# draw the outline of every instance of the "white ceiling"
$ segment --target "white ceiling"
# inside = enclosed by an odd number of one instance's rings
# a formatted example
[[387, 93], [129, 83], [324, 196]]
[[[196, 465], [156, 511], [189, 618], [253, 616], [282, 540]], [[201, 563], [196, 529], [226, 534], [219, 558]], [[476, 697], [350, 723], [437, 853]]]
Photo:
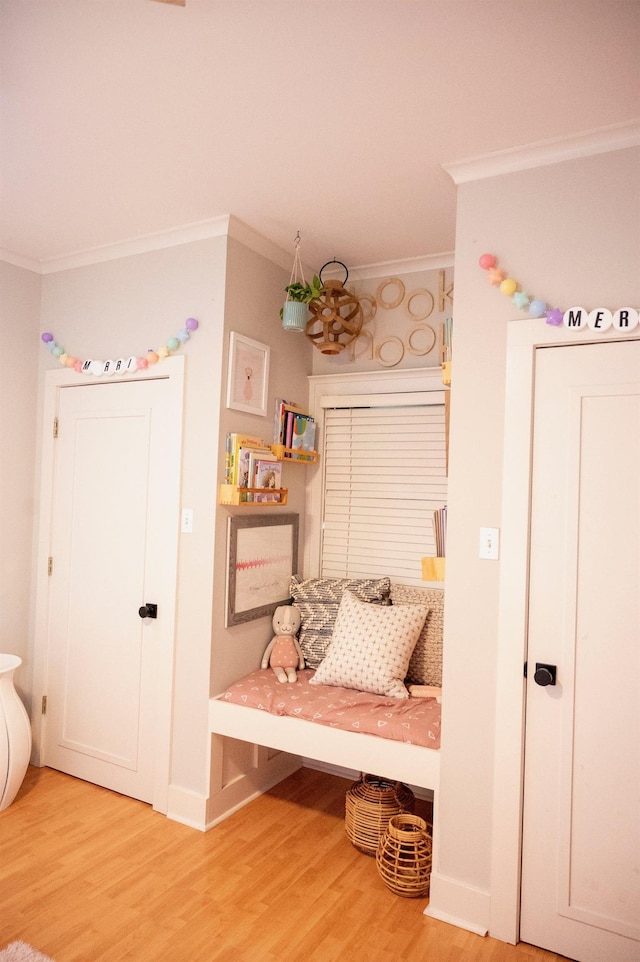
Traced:
[[636, 0], [186, 0], [185, 8], [146, 0], [0, 0], [1, 127], [0, 249], [36, 262], [232, 214], [289, 252], [300, 229], [305, 262], [316, 267], [335, 257], [353, 267], [441, 253], [454, 248], [455, 186], [441, 164], [633, 120], [640, 116], [640, 2]]

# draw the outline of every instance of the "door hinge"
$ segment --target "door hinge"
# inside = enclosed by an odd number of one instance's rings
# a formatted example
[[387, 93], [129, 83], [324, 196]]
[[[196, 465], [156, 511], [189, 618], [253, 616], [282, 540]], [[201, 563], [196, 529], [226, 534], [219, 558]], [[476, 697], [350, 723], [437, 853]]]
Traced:
[[52, 556], [49, 556], [48, 560], [47, 569], [48, 576], [51, 576], [53, 572], [53, 560]]
[[46, 715], [47, 711], [47, 695], [43, 695], [42, 698], [41, 713], [42, 715]]
[[59, 423], [59, 419], [55, 416], [53, 423], [53, 439], [58, 438]]

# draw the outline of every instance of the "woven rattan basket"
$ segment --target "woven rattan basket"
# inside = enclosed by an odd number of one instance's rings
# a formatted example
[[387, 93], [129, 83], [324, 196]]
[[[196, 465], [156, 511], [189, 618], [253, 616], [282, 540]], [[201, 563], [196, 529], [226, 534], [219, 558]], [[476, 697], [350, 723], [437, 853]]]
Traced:
[[389, 889], [395, 894], [406, 897], [420, 897], [428, 894], [432, 864], [432, 839], [425, 821], [418, 816], [408, 813], [391, 816], [384, 834], [380, 841], [376, 855], [376, 864], [381, 877]]
[[379, 842], [392, 816], [404, 812], [413, 812], [415, 805], [415, 797], [412, 791], [400, 782], [394, 782], [366, 774], [346, 792], [345, 809], [345, 828], [347, 836], [356, 848], [367, 855], [375, 856]]

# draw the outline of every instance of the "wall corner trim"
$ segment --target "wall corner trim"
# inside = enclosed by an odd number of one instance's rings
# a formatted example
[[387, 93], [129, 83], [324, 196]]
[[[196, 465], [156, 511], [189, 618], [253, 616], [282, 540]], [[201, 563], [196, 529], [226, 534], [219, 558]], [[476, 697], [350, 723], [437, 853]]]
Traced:
[[483, 891], [433, 872], [431, 878], [429, 903], [423, 914], [429, 917], [452, 924], [483, 937], [489, 933], [488, 923], [490, 910], [490, 893]]
[[571, 136], [551, 139], [444, 164], [443, 168], [451, 177], [456, 185], [501, 175], [628, 148], [640, 146], [640, 119], [630, 121], [576, 134]]

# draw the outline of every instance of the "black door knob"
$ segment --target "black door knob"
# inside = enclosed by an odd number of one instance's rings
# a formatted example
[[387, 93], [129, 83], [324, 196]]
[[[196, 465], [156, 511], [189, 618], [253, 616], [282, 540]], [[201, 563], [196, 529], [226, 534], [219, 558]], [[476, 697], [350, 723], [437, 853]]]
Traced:
[[158, 605], [153, 603], [147, 603], [139, 608], [139, 615], [141, 619], [147, 618], [151, 618], [156, 619], [157, 617]]
[[543, 687], [556, 685], [556, 678], [557, 666], [548, 664], [536, 663], [536, 669], [534, 675], [534, 679], [535, 683]]

